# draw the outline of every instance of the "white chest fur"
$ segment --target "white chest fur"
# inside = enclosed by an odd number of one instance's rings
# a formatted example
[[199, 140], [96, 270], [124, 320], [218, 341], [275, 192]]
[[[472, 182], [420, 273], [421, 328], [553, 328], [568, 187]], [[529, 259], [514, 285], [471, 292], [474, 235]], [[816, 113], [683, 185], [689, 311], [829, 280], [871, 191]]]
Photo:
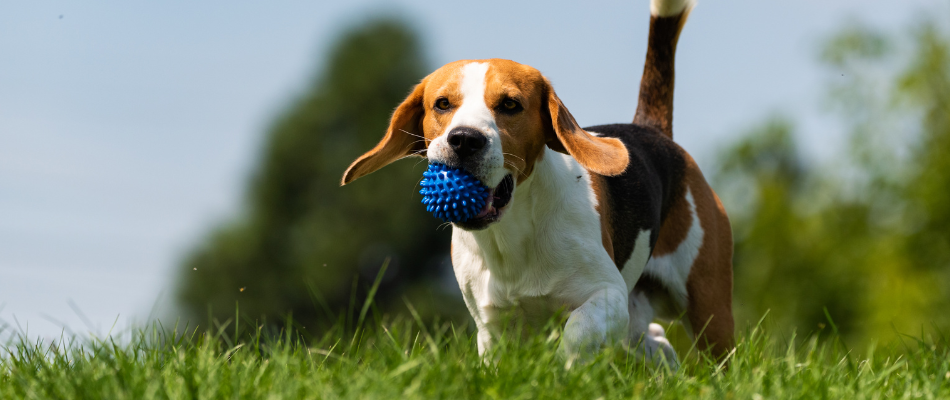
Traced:
[[479, 329], [479, 348], [483, 351], [489, 339], [487, 335], [497, 330], [509, 311], [529, 324], [546, 322], [558, 310], [572, 311], [590, 301], [592, 297], [606, 289], [622, 294], [623, 314], [626, 314], [626, 286], [623, 278], [602, 245], [600, 221], [596, 210], [597, 198], [591, 187], [589, 173], [569, 156], [547, 149], [531, 176], [516, 188], [510, 207], [503, 219], [484, 230], [472, 232], [454, 228], [452, 257], [455, 273], [469, 309]]

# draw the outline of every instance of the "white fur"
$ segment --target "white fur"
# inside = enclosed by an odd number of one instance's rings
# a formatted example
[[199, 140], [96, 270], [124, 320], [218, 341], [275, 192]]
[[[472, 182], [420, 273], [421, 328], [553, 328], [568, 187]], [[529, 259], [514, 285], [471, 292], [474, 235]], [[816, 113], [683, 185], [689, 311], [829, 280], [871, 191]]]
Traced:
[[453, 266], [466, 303], [478, 329], [479, 354], [484, 354], [506, 327], [505, 322], [512, 317], [538, 329], [560, 310], [571, 312], [559, 349], [570, 358], [587, 355], [604, 343], [621, 341], [629, 335], [627, 304], [628, 292], [623, 278], [603, 246], [599, 216], [595, 210], [597, 199], [591, 187], [590, 174], [571, 157], [548, 149], [536, 164], [534, 173], [517, 187], [505, 217], [482, 231], [467, 231], [453, 227]]
[[628, 293], [632, 291], [644, 270], [652, 251], [650, 244], [651, 230], [641, 230], [636, 239], [633, 253], [625, 264], [621, 273], [625, 281]]
[[699, 217], [696, 211], [695, 201], [691, 191], [687, 188], [685, 195], [691, 217], [691, 226], [684, 241], [671, 253], [657, 257], [653, 257], [647, 262], [645, 272], [656, 278], [668, 289], [677, 307], [684, 309], [687, 301], [686, 281], [692, 266], [699, 254], [700, 247], [702, 246], [704, 234]]
[[648, 330], [648, 334], [652, 337], [665, 337], [665, 332], [664, 328], [660, 325], [655, 323], [650, 323], [649, 326]]
[[427, 153], [430, 162], [444, 162], [451, 157], [452, 151], [447, 141], [447, 134], [457, 127], [467, 127], [476, 129], [484, 134], [488, 140], [482, 161], [478, 162], [479, 168], [470, 172], [491, 188], [497, 186], [508, 173], [505, 169], [501, 143], [500, 132], [491, 111], [485, 102], [486, 75], [490, 64], [473, 62], [463, 66], [460, 70], [461, 76], [459, 89], [462, 96], [462, 103], [455, 112], [451, 121], [443, 133], [430, 143]]
[[655, 16], [659, 16], [663, 17], [672, 16], [680, 13], [685, 10], [690, 9], [695, 6], [696, 2], [695, 0], [651, 0], [651, 14]]

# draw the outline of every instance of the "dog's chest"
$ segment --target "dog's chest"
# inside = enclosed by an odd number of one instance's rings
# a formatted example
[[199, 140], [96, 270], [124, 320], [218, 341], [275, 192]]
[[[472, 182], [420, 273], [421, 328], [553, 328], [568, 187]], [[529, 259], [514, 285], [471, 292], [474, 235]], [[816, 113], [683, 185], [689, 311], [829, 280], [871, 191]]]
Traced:
[[[613, 284], [623, 285], [623, 279], [602, 247], [596, 235], [577, 235], [577, 230], [561, 229], [531, 236], [519, 241], [500, 241], [501, 248], [477, 245], [468, 232], [456, 232], [453, 241], [453, 262], [455, 273], [470, 311], [478, 323], [486, 325], [516, 321], [538, 329], [560, 313], [565, 315], [583, 304], [592, 292]], [[560, 244], [554, 246], [541, 240]], [[586, 229], [581, 226], [575, 228], [582, 231]]]
[[517, 187], [508, 214], [499, 222], [485, 230], [475, 232], [453, 229], [453, 245], [452, 256], [455, 273], [469, 310], [479, 323], [489, 324], [510, 314], [526, 322], [546, 322], [559, 311], [570, 312], [584, 303], [592, 293], [610, 285], [625, 286], [618, 270], [603, 246], [599, 215], [596, 211], [597, 199], [591, 188], [589, 174], [570, 157], [548, 151], [536, 167], [534, 175]]
[[484, 266], [487, 260], [475, 260], [473, 267], [479, 265], [483, 267], [461, 271], [460, 281], [463, 291], [473, 304], [482, 322], [489, 324], [506, 321], [517, 321], [527, 326], [540, 328], [558, 313], [568, 313], [582, 304], [585, 297], [578, 294], [588, 291], [583, 286], [594, 286], [585, 284], [583, 277], [572, 280], [570, 270], [564, 264], [550, 263], [542, 259], [537, 259], [523, 263], [511, 263], [503, 265], [493, 265], [491, 269]]

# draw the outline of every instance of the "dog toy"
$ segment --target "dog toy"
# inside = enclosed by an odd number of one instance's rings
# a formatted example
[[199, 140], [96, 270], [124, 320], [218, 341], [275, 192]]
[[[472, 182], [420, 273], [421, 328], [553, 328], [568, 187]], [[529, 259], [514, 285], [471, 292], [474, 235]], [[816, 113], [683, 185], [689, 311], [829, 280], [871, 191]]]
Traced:
[[451, 168], [443, 164], [434, 163], [429, 165], [420, 184], [422, 188], [419, 193], [423, 195], [422, 202], [434, 216], [448, 222], [464, 222], [477, 215], [484, 207], [488, 199], [489, 191], [481, 182], [472, 175], [461, 169]]

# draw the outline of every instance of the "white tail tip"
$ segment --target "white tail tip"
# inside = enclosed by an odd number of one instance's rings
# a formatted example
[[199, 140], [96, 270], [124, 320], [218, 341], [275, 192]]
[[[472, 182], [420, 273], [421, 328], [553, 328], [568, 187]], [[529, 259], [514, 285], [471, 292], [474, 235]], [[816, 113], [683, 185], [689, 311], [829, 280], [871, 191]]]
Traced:
[[695, 6], [696, 0], [651, 0], [651, 14], [654, 16], [664, 17], [676, 15]]

